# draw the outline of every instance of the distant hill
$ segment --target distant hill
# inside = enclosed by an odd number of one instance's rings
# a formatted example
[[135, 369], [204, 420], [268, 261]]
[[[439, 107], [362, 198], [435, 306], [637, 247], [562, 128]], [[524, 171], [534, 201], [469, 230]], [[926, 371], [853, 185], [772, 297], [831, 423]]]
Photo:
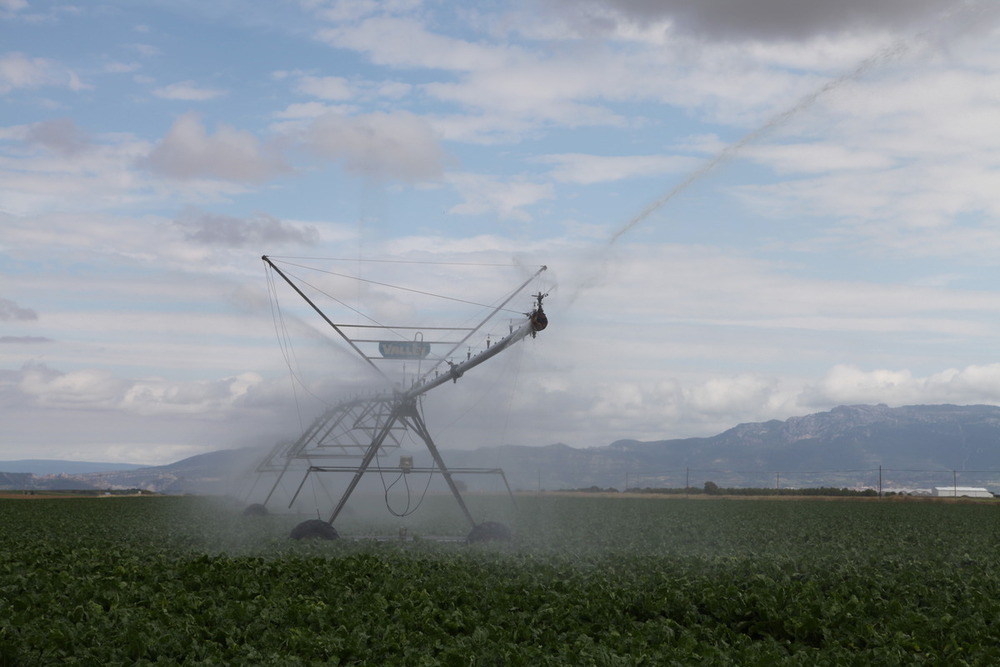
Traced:
[[888, 465], [911, 468], [976, 469], [1000, 469], [1000, 406], [973, 406], [932, 405], [891, 408], [884, 405], [839, 406], [830, 411], [779, 421], [743, 424], [714, 437], [642, 443], [626, 440], [613, 443], [610, 448], [643, 455], [662, 465], [704, 467], [784, 469], [844, 469]]
[[31, 473], [37, 475], [74, 474], [128, 470], [134, 470], [145, 466], [138, 464], [99, 462], [87, 462], [60, 460], [34, 459], [26, 459], [24, 460], [0, 461], [0, 472], [13, 473]]
[[509, 446], [448, 453], [447, 464], [458, 466], [489, 465], [503, 467], [512, 485], [524, 489], [545, 488], [617, 487], [700, 486], [709, 479], [722, 486], [771, 486], [782, 483], [800, 486], [878, 484], [878, 466], [885, 468], [882, 483], [900, 486], [926, 486], [950, 484], [958, 478], [956, 471], [966, 471], [962, 480], [1000, 490], [1000, 474], [983, 473], [974, 479], [972, 471], [1000, 471], [1000, 407], [980, 405], [972, 406], [932, 405], [891, 408], [884, 405], [854, 405], [781, 421], [741, 424], [716, 436], [654, 441], [621, 440], [604, 447], [577, 449], [558, 444], [540, 448]]
[[241, 480], [246, 478], [264, 452], [256, 449], [228, 449], [189, 457], [167, 465], [145, 467], [128, 471], [74, 476], [81, 481], [92, 484], [99, 488], [107, 487], [118, 488], [138, 488], [158, 493], [175, 494], [223, 494], [236, 493]]
[[[888, 407], [884, 405], [854, 405], [785, 420], [742, 424], [712, 437], [648, 441], [620, 440], [603, 447], [581, 449], [562, 444], [534, 447], [512, 445], [441, 452], [450, 468], [502, 468], [514, 489], [665, 487], [701, 486], [710, 480], [721, 486], [875, 486], [880, 480], [888, 487], [924, 487], [953, 484], [984, 486], [1000, 493], [1000, 407], [939, 405]], [[63, 488], [76, 482], [82, 488], [138, 488], [161, 493], [237, 493], [255, 478], [254, 467], [265, 452], [246, 448], [212, 452], [161, 466], [73, 474], [24, 476], [13, 469], [0, 476], [0, 487]], [[460, 478], [471, 490], [504, 490], [495, 477], [467, 475]], [[434, 465], [426, 451], [412, 450], [415, 466]]]
[[[0, 472], [0, 489], [56, 490], [79, 489], [83, 490], [102, 489], [140, 489], [157, 493], [178, 494], [224, 494], [233, 492], [238, 483], [238, 478], [247, 476], [248, 471], [252, 470], [262, 453], [251, 448], [216, 451], [187, 458], [168, 465], [156, 466], [120, 466], [116, 469], [108, 468], [104, 464], [71, 462], [83, 469], [98, 470], [93, 472], [33, 474]], [[49, 469], [63, 469], [59, 465]]]

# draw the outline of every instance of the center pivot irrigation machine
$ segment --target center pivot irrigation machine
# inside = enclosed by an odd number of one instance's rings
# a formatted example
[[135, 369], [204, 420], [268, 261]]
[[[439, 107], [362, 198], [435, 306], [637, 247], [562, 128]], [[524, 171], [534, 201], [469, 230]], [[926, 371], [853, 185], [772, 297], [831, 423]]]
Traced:
[[[333, 525], [374, 461], [377, 472], [440, 474], [472, 528], [466, 540], [474, 541], [509, 538], [509, 531], [505, 525], [489, 521], [477, 523], [465, 502], [453, 474], [499, 474], [510, 494], [511, 490], [501, 468], [448, 468], [428, 429], [423, 416], [422, 397], [438, 386], [457, 381], [466, 373], [525, 338], [544, 330], [548, 324], [542, 301], [548, 294], [536, 292], [532, 309], [508, 322], [505, 335], [492, 342], [487, 332], [498, 324], [502, 313], [511, 313], [507, 306], [547, 269], [543, 266], [494, 306], [479, 306], [489, 311], [480, 321], [464, 326], [386, 326], [305, 280], [291, 274], [291, 267], [312, 268], [283, 261], [286, 271], [265, 255], [269, 287], [275, 295], [275, 274], [288, 284], [384, 382], [381, 389], [367, 396], [350, 398], [328, 406], [297, 440], [278, 444], [257, 467], [258, 477], [277, 474], [264, 502], [250, 507], [264, 512], [287, 475], [302, 473], [288, 506], [292, 507], [310, 476], [322, 473], [350, 473], [349, 480], [327, 520], [315, 519], [302, 522], [292, 531], [292, 538], [315, 537], [331, 539], [339, 536]], [[399, 466], [386, 466], [379, 460], [389, 449], [400, 449], [404, 438], [414, 436], [424, 444], [433, 460], [433, 467], [414, 467], [412, 456], [400, 456]], [[336, 322], [307, 295], [306, 291], [330, 297], [365, 321], [358, 323]], [[382, 367], [389, 363], [408, 363], [418, 370], [401, 384], [394, 384]], [[427, 292], [364, 280], [380, 288], [400, 289], [417, 296], [450, 299]], [[474, 354], [471, 344], [486, 333], [485, 346]], [[462, 360], [455, 364], [451, 358], [458, 352]], [[352, 276], [325, 272], [343, 278]], [[436, 338], [424, 339], [425, 332]], [[468, 305], [473, 302], [451, 299]]]

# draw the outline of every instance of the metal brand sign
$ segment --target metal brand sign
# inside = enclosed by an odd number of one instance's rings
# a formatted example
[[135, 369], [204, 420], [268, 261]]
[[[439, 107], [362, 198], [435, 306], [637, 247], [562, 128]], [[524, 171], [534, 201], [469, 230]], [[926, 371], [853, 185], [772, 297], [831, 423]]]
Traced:
[[430, 343], [421, 341], [381, 341], [379, 344], [379, 352], [383, 358], [392, 359], [424, 359], [430, 352], [431, 347]]

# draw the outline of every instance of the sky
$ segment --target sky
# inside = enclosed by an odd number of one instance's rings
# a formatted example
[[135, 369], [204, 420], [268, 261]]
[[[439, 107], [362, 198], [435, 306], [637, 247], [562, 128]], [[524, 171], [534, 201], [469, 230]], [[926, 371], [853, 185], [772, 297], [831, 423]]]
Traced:
[[550, 327], [423, 398], [428, 427], [443, 450], [512, 444], [596, 447], [621, 439], [653, 440], [713, 435], [740, 423], [784, 419], [847, 404], [1000, 404], [1000, 8], [989, 0], [498, 0], [480, 3], [410, 0], [111, 0], [77, 3], [0, 0], [0, 459], [48, 458], [158, 464], [221, 448], [269, 445], [297, 434], [338, 397], [379, 387], [365, 363], [260, 260], [264, 254], [313, 269], [331, 316], [344, 322], [368, 312], [396, 325], [450, 326], [473, 319], [547, 265], [501, 315], [493, 340], [542, 291]]

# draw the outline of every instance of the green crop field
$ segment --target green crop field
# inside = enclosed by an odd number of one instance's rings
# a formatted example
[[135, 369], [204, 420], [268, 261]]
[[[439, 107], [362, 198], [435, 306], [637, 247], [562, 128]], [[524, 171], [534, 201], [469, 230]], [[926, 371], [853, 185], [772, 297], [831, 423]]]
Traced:
[[[0, 662], [4, 665], [263, 664], [472, 665], [1000, 665], [1000, 506], [990, 503], [711, 500], [541, 495], [521, 497], [507, 518], [516, 532], [511, 543], [466, 544], [425, 539], [428, 534], [463, 535], [467, 529], [450, 510], [449, 498], [429, 498], [418, 522], [406, 524], [408, 540], [292, 541], [287, 531], [304, 517], [242, 515], [237, 505], [190, 497], [0, 500]], [[390, 516], [377, 526], [355, 515], [338, 528], [356, 534], [398, 531]]]

